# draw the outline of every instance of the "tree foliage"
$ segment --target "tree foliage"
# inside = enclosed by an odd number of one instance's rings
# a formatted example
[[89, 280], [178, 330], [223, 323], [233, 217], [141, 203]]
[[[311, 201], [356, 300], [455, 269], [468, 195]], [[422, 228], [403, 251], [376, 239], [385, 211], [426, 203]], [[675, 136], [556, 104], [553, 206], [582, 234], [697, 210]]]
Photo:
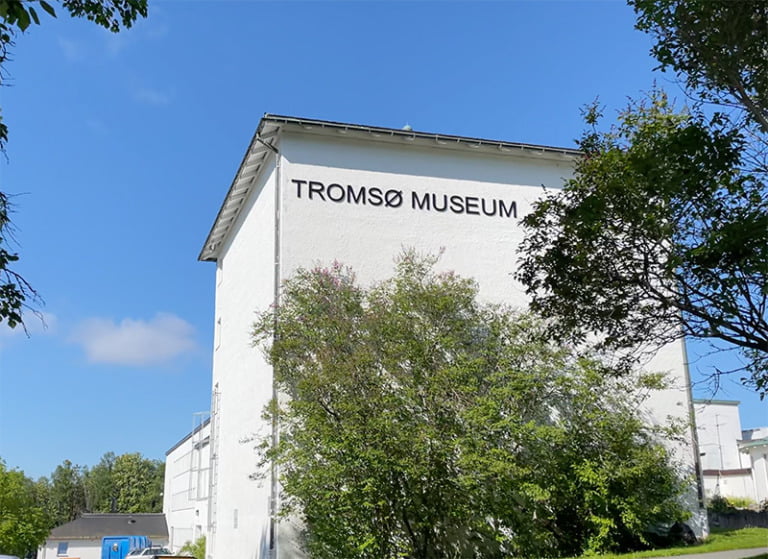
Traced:
[[35, 551], [45, 540], [49, 532], [49, 518], [39, 498], [39, 494], [33, 481], [17, 470], [8, 470], [4, 462], [0, 459], [0, 552], [21, 557]]
[[[10, 215], [10, 200], [7, 192], [0, 192], [0, 323], [5, 321], [10, 328], [23, 326], [22, 309], [30, 302], [39, 302], [38, 294], [28, 281], [12, 268], [19, 258], [18, 253], [10, 248], [9, 237], [12, 233]], [[44, 12], [50, 16], [56, 17], [56, 11], [53, 5], [45, 0], [0, 0], [0, 86], [4, 85], [7, 72], [5, 65], [17, 34], [27, 31], [33, 23], [39, 25]], [[117, 32], [124, 28], [130, 28], [138, 17], [147, 17], [147, 0], [61, 0], [60, 4], [71, 16], [85, 18], [113, 32]], [[0, 151], [5, 152], [8, 139], [8, 128], [0, 116]]]
[[271, 341], [268, 357], [274, 366], [276, 386], [287, 397], [266, 412], [279, 423], [279, 445], [265, 444], [265, 462], [275, 460], [284, 494], [282, 514], [300, 516], [307, 528], [307, 547], [314, 557], [433, 557], [560, 556], [641, 546], [643, 530], [654, 523], [677, 520], [683, 515], [676, 498], [684, 488], [665, 448], [658, 442], [663, 433], [647, 426], [637, 412], [642, 396], [629, 379], [592, 358], [546, 342], [540, 324], [529, 316], [478, 303], [475, 283], [450, 273], [435, 274], [432, 259], [406, 254], [399, 262], [395, 277], [369, 289], [358, 286], [350, 269], [339, 266], [300, 271], [283, 286], [280, 307], [261, 314], [253, 330], [255, 341]]
[[87, 510], [84, 478], [87, 473], [87, 468], [77, 465], [73, 465], [71, 461], [65, 460], [52, 472], [50, 483], [50, 500], [53, 525], [57, 526], [74, 520]]
[[115, 459], [111, 474], [116, 504], [116, 512], [127, 513], [141, 513], [162, 512], [162, 504], [163, 482], [165, 464], [161, 461], [144, 458], [140, 453], [133, 453], [120, 455]]
[[112, 475], [116, 458], [114, 452], [107, 452], [102, 457], [99, 463], [91, 468], [88, 472], [85, 481], [88, 509], [92, 511], [105, 512], [117, 512], [117, 499], [114, 481]]
[[[599, 333], [605, 346], [625, 348], [644, 342], [661, 345], [684, 334], [740, 350], [747, 373], [742, 379], [764, 396], [768, 390], [768, 164], [766, 160], [768, 100], [768, 2], [715, 0], [630, 0], [638, 15], [637, 27], [652, 34], [657, 41], [652, 50], [662, 69], [672, 69], [681, 77], [694, 104], [685, 111], [675, 111], [663, 93], [654, 89], [643, 102], [632, 103], [607, 132], [598, 128], [600, 113], [594, 105], [586, 113], [588, 128], [578, 143], [584, 154], [561, 192], [547, 195], [524, 220], [527, 230], [519, 276], [533, 300], [533, 309], [552, 319], [556, 333], [582, 340], [590, 333]], [[719, 112], [702, 102], [719, 103]]]
[[145, 458], [139, 453], [130, 453], [117, 456], [111, 452], [106, 452], [98, 464], [90, 468], [73, 464], [67, 459], [57, 466], [49, 479], [44, 477], [35, 483], [36, 500], [42, 503], [48, 514], [50, 528], [72, 521], [85, 512], [118, 513], [154, 513], [162, 511], [164, 475], [164, 465], [162, 461]]
[[186, 542], [180, 549], [178, 553], [180, 555], [188, 555], [193, 557], [196, 559], [206, 559], [206, 536], [201, 536], [194, 541], [196, 542]]
[[760, 0], [629, 0], [638, 15], [637, 28], [650, 34], [656, 41], [651, 52], [660, 63], [660, 69], [671, 69], [682, 78], [688, 91], [701, 96], [705, 100], [744, 110], [746, 118], [761, 129], [763, 134], [768, 133], [768, 13], [768, 2]]
[[[10, 267], [19, 259], [18, 254], [9, 249], [8, 239], [12, 234], [12, 225], [10, 219], [11, 206], [7, 193], [0, 192], [0, 323], [5, 321], [11, 329], [23, 323], [22, 316], [22, 310], [26, 300], [36, 298], [37, 294], [33, 287], [17, 272]], [[2, 141], [3, 124], [0, 120], [0, 141]]]

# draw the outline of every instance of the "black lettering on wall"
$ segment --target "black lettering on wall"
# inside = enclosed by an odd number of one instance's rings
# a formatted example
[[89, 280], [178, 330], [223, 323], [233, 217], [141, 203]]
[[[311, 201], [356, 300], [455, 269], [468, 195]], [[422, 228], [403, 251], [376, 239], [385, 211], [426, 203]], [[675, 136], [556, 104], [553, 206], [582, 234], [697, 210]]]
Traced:
[[476, 197], [465, 197], [466, 205], [466, 213], [473, 215], [479, 215], [478, 204], [480, 200]]
[[367, 190], [369, 201], [370, 204], [374, 206], [381, 206], [383, 202], [382, 192], [380, 188], [376, 187], [372, 187]]
[[512, 201], [508, 209], [503, 201], [499, 199], [499, 211], [500, 215], [504, 215], [507, 217], [513, 217], [517, 218], [517, 213], [516, 202]]
[[309, 181], [308, 185], [309, 187], [309, 198], [313, 200], [313, 193], [317, 193], [321, 200], [326, 201], [323, 193], [324, 189], [323, 183], [316, 181]]
[[425, 193], [420, 201], [418, 192], [412, 192], [412, 209], [430, 210], [430, 206], [429, 193]]
[[363, 185], [356, 193], [354, 187], [351, 185], [347, 185], [347, 202], [350, 203], [360, 204], [361, 203], [364, 205], [366, 202], [366, 189]]
[[495, 199], [491, 200], [492, 204], [490, 211], [486, 206], [488, 201], [484, 198], [481, 201], [481, 208], [484, 215], [489, 216], [495, 216], [497, 211], [497, 200]]
[[301, 189], [302, 185], [307, 183], [308, 182], [304, 180], [292, 179], [291, 183], [292, 182], [297, 185], [297, 198], [301, 198]]
[[435, 194], [432, 194], [432, 206], [435, 211], [441, 212], [445, 212], [448, 207], [448, 195], [442, 195], [442, 205], [438, 205], [439, 196]]
[[450, 196], [450, 208], [452, 212], [460, 214], [464, 213], [464, 201], [462, 197], [457, 195]]
[[[327, 185], [319, 181], [299, 179], [291, 179], [290, 182], [296, 186], [296, 198], [323, 201], [391, 208], [396, 209], [402, 206], [408, 191], [394, 188], [383, 189], [379, 187], [347, 185], [334, 182]], [[451, 212], [456, 214], [481, 215], [490, 217], [517, 218], [518, 214], [516, 201], [507, 201], [476, 196], [451, 195], [426, 192], [411, 191], [411, 210], [434, 212]]]
[[340, 202], [344, 200], [345, 196], [345, 190], [340, 184], [332, 183], [326, 187], [326, 194], [331, 201], [336, 202]]

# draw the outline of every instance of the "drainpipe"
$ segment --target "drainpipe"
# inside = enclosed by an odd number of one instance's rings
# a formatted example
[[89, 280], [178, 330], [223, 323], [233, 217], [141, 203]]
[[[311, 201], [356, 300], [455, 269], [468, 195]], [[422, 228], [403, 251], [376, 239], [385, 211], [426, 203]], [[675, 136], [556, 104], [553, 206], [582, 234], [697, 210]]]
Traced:
[[[274, 234], [273, 303], [275, 310], [279, 304], [280, 294], [281, 214], [281, 155], [276, 147], [257, 136], [256, 140], [275, 155], [275, 174], [274, 197], [275, 212], [274, 217], [275, 223]], [[277, 547], [276, 520], [279, 495], [278, 468], [276, 462], [272, 461], [270, 468], [271, 485], [270, 490], [269, 512], [270, 516], [269, 525], [269, 550], [271, 559], [277, 558]], [[277, 417], [273, 414], [271, 429], [272, 427], [271, 443], [273, 449], [279, 444], [279, 427]], [[278, 399], [278, 393], [274, 378], [273, 370], [272, 393], [272, 400], [276, 403]], [[277, 318], [275, 314], [274, 331], [277, 336]]]
[[687, 387], [688, 395], [688, 412], [695, 472], [699, 513], [700, 517], [704, 524], [702, 527], [702, 536], [708, 535], [709, 531], [708, 519], [706, 513], [705, 497], [704, 492], [700, 448], [698, 437], [692, 391], [692, 385], [687, 344], [687, 339], [683, 336], [682, 344], [684, 363], [685, 382]]

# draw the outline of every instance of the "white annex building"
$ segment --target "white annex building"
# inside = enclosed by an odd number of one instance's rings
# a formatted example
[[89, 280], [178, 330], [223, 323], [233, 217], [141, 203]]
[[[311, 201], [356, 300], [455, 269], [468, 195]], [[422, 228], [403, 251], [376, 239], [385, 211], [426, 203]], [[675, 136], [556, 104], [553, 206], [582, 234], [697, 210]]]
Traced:
[[194, 425], [192, 431], [166, 452], [163, 501], [163, 510], [168, 526], [168, 548], [176, 554], [186, 543], [193, 543], [202, 536], [207, 536], [209, 526], [210, 452], [210, 422], [206, 413], [196, 413], [194, 417]]
[[716, 496], [743, 498], [757, 504], [768, 500], [768, 427], [760, 427], [752, 429], [742, 429], [739, 414], [739, 402], [728, 400], [694, 400], [697, 432], [701, 456], [702, 476], [705, 495], [709, 498]]
[[[214, 559], [288, 558], [301, 556], [289, 525], [271, 523], [271, 514], [279, 504], [280, 493], [269, 470], [255, 480], [257, 457], [252, 437], [270, 437], [271, 427], [261, 419], [262, 410], [273, 395], [272, 372], [260, 350], [252, 347], [249, 333], [255, 314], [278, 301], [280, 283], [297, 268], [338, 261], [351, 266], [363, 283], [391, 276], [394, 258], [406, 247], [429, 253], [443, 252], [438, 266], [478, 280], [482, 299], [526, 306], [524, 290], [511, 279], [523, 233], [519, 222], [545, 188], [560, 188], [578, 154], [575, 150], [269, 115], [262, 118], [200, 254], [200, 260], [216, 263], [215, 327], [210, 432], [210, 480], [208, 556]], [[648, 367], [669, 372], [674, 388], [658, 394], [650, 404], [655, 418], [689, 420], [692, 410], [683, 343], [676, 343], [661, 350]], [[690, 473], [696, 472], [695, 438], [691, 429], [687, 442], [676, 450]], [[699, 533], [705, 529], [696, 488], [691, 488], [692, 527]]]

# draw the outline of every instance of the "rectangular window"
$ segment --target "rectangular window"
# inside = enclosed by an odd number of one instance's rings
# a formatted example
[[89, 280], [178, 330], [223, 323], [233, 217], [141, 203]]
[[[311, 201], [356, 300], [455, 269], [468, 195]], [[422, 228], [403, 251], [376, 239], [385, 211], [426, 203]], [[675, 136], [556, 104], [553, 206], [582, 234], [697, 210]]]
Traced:
[[68, 550], [68, 542], [60, 542], [58, 543], [57, 552], [57, 556], [67, 556]]
[[234, 509], [233, 527], [236, 529], [238, 528], [238, 509]]

